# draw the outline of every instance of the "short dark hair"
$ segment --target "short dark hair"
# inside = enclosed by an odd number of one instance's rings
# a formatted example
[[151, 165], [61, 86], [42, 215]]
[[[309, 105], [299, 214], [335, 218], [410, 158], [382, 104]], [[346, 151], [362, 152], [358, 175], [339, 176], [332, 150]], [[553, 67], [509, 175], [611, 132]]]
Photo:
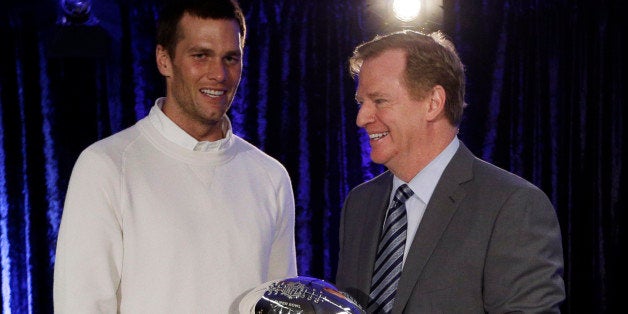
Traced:
[[246, 26], [244, 14], [236, 0], [166, 0], [161, 9], [158, 17], [157, 26], [157, 44], [162, 46], [167, 50], [171, 57], [174, 57], [175, 48], [179, 40], [178, 25], [182, 17], [187, 13], [193, 16], [202, 18], [234, 20], [238, 23], [240, 30], [241, 45], [244, 46], [246, 35]]
[[445, 89], [446, 95], [445, 111], [448, 119], [453, 126], [458, 126], [461, 122], [463, 111], [466, 105], [464, 101], [465, 89], [465, 80], [464, 67], [452, 42], [439, 31], [428, 34], [410, 30], [404, 30], [382, 36], [378, 35], [373, 39], [356, 47], [349, 61], [350, 71], [354, 77], [359, 74], [362, 65], [365, 59], [376, 57], [385, 51], [393, 49], [400, 49], [406, 52], [405, 84], [411, 96], [418, 101], [424, 98], [427, 91], [436, 85], [441, 85]]

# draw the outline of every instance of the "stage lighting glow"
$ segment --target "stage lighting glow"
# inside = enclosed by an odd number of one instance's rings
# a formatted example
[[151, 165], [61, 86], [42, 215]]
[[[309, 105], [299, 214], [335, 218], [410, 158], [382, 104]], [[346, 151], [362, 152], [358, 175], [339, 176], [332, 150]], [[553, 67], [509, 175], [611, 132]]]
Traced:
[[62, 24], [69, 25], [92, 24], [95, 22], [91, 14], [92, 4], [90, 0], [61, 0], [60, 4], [64, 14], [62, 18]]
[[421, 10], [421, 0], [394, 0], [392, 6], [393, 11], [396, 18], [404, 22], [408, 22], [414, 20], [419, 14]]

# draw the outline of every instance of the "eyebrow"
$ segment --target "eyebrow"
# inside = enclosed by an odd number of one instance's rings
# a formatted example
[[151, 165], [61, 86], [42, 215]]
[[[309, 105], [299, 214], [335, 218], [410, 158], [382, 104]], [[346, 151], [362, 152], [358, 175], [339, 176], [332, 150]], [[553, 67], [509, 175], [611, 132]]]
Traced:
[[[386, 94], [381, 92], [374, 92], [366, 94], [366, 98], [371, 99], [382, 97], [386, 97]], [[359, 102], [364, 99], [358, 97], [357, 93], [355, 96], [355, 100], [358, 102]]]
[[371, 98], [375, 98], [379, 97], [386, 96], [385, 93], [379, 92], [371, 92], [373, 93], [369, 93], [368, 92], [367, 97]]
[[[215, 50], [210, 48], [196, 47], [191, 47], [191, 48], [187, 50], [192, 53], [202, 53], [210, 55], [216, 55], [216, 51]], [[227, 51], [225, 55], [228, 56], [241, 56], [242, 52], [239, 50], [230, 50], [232, 51]]]

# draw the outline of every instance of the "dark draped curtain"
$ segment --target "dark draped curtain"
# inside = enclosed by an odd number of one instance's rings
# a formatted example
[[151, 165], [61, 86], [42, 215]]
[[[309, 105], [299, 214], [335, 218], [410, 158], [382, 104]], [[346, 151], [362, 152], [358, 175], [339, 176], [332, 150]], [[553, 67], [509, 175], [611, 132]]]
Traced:
[[[531, 181], [547, 193], [557, 210], [563, 237], [567, 299], [561, 310], [576, 313], [612, 313], [621, 309], [621, 287], [627, 277], [625, 269], [627, 172], [621, 166], [628, 156], [623, 141], [626, 137], [625, 78], [626, 25], [617, 1], [517, 0], [444, 0], [442, 30], [454, 41], [467, 68], [467, 108], [458, 137], [478, 156]], [[164, 95], [164, 84], [154, 64], [154, 25], [157, 2], [145, 0], [93, 1], [93, 15], [98, 21], [89, 25], [60, 25], [58, 0], [4, 1], [0, 4], [0, 275], [2, 313], [52, 313], [52, 280], [56, 238], [70, 171], [80, 151], [93, 142], [129, 126], [146, 115], [156, 97]], [[230, 114], [235, 132], [283, 163], [291, 175], [297, 207], [296, 234], [299, 274], [333, 281], [337, 258], [338, 217], [347, 191], [385, 169], [370, 162], [367, 137], [355, 126], [354, 82], [347, 71], [347, 60], [356, 44], [396, 27], [374, 10], [374, 0], [240, 0], [249, 26], [242, 82]]]

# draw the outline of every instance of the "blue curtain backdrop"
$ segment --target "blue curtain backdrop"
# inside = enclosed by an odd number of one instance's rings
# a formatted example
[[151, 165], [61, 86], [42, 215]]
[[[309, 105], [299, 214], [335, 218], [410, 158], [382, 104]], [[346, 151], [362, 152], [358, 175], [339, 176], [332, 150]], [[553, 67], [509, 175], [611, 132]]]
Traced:
[[[613, 313], [622, 308], [621, 287], [627, 279], [622, 251], [626, 249], [626, 169], [626, 108], [625, 18], [620, 16], [619, 1], [515, 0], [444, 0], [442, 30], [453, 39], [468, 70], [467, 108], [459, 136], [477, 155], [531, 181], [549, 194], [561, 222], [566, 266], [565, 278], [568, 297], [562, 308], [565, 313]], [[69, 174], [80, 151], [92, 142], [127, 127], [146, 115], [156, 97], [162, 96], [165, 88], [154, 64], [154, 28], [156, 0], [93, 1], [94, 26], [59, 26], [60, 11], [56, 0], [4, 1], [0, 5], [0, 273], [2, 313], [52, 313], [52, 274], [57, 233]], [[299, 274], [333, 281], [337, 257], [337, 221], [344, 197], [351, 188], [384, 170], [369, 161], [367, 137], [355, 127], [354, 82], [348, 74], [347, 59], [355, 45], [396, 26], [374, 10], [376, 1], [348, 0], [240, 0], [249, 25], [243, 80], [230, 114], [235, 132], [284, 163], [292, 178], [297, 207], [296, 228]]]

